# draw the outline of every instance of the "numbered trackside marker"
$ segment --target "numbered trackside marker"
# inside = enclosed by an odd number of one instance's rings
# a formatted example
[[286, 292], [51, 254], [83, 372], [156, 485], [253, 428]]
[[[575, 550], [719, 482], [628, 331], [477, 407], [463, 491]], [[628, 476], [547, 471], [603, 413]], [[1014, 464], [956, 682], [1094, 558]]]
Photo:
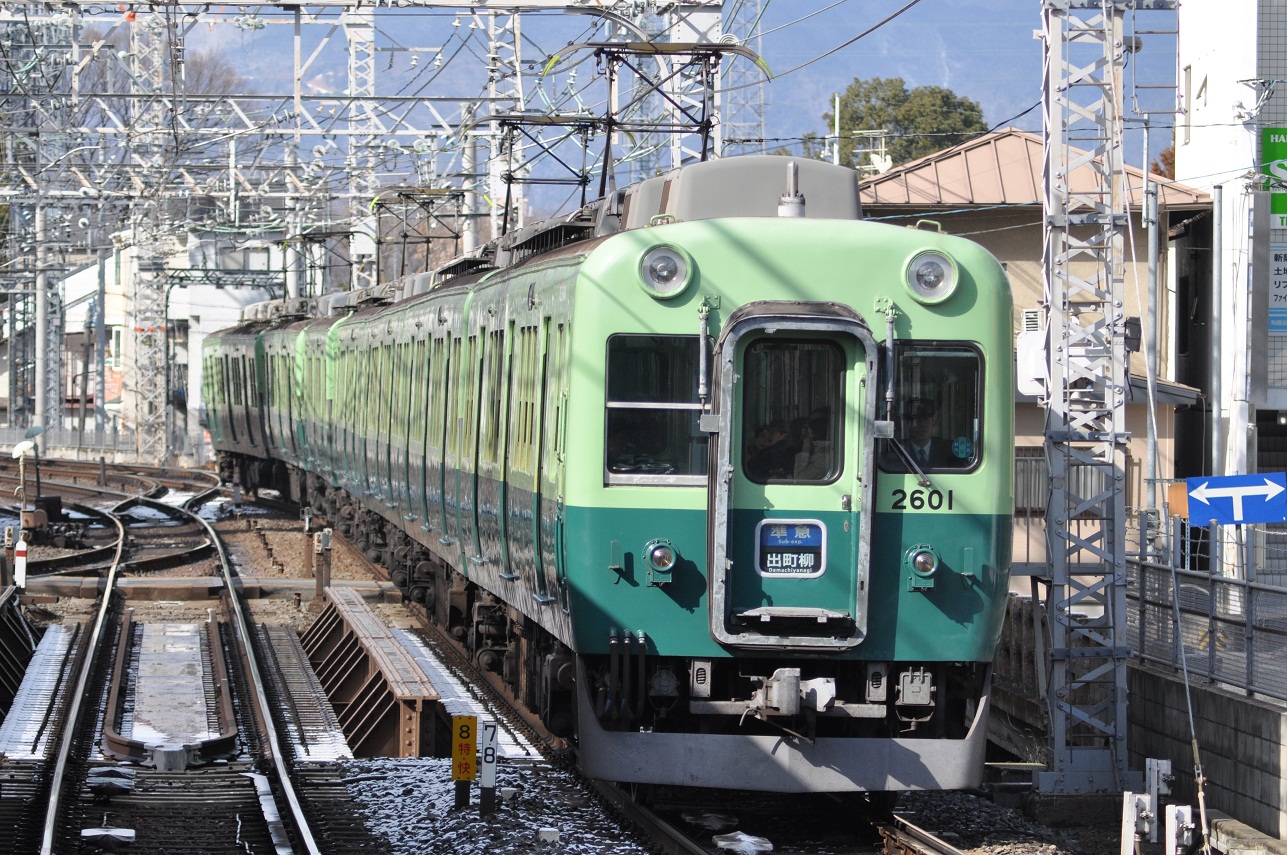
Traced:
[[27, 571], [27, 542], [23, 539], [19, 539], [15, 545], [14, 550], [15, 578], [15, 585], [19, 588], [25, 588], [26, 575]]
[[453, 745], [452, 754], [452, 781], [474, 781], [477, 776], [477, 728], [478, 724], [476, 716], [452, 716]]
[[498, 726], [493, 720], [483, 720], [481, 724], [479, 747], [479, 783], [482, 788], [494, 788], [496, 784], [497, 764]]

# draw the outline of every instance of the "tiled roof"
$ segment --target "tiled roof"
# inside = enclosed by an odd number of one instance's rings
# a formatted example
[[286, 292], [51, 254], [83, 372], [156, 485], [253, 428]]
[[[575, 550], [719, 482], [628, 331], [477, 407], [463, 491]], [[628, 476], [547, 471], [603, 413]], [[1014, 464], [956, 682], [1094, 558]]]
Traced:
[[[1041, 205], [1043, 193], [1043, 144], [1040, 136], [1008, 127], [933, 154], [859, 183], [862, 206], [906, 205], [924, 207], [987, 205]], [[1206, 207], [1212, 199], [1205, 193], [1154, 174], [1152, 179], [1161, 186], [1160, 204], [1171, 210]], [[1142, 195], [1143, 171], [1127, 165], [1127, 183], [1132, 207], [1139, 207]], [[1089, 167], [1083, 166], [1072, 171], [1073, 190], [1091, 186], [1094, 179]]]

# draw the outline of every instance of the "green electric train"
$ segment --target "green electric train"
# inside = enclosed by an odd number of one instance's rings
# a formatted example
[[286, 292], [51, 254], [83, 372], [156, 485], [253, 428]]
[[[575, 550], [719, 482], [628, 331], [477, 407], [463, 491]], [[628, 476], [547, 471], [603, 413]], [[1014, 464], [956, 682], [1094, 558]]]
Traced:
[[392, 579], [555, 733], [573, 742], [584, 773], [609, 780], [788, 792], [965, 788], [981, 782], [991, 669], [1007, 596], [1013, 517], [1013, 343], [1011, 294], [1002, 268], [984, 248], [938, 231], [862, 221], [855, 172], [820, 162], [761, 155], [693, 164], [615, 192], [575, 213], [512, 232], [470, 256], [386, 289], [253, 306], [242, 324], [206, 338], [203, 348], [205, 417], [223, 477], [249, 490], [273, 489], [309, 507], [388, 568]]

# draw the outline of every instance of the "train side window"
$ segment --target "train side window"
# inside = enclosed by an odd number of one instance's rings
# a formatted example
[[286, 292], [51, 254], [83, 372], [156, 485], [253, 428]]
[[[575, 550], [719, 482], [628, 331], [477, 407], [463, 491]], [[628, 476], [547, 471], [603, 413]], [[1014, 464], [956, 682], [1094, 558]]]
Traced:
[[451, 341], [449, 358], [450, 368], [450, 376], [449, 393], [446, 399], [446, 405], [447, 409], [444, 416], [446, 420], [446, 450], [453, 455], [457, 455], [461, 452], [458, 444], [459, 428], [461, 415], [457, 399], [460, 395], [460, 386], [463, 373], [461, 369], [462, 341], [461, 337], [453, 337]]
[[607, 394], [605, 424], [605, 481], [610, 484], [645, 484], [700, 485], [706, 482], [708, 436], [697, 427], [701, 409], [697, 394], [700, 366], [698, 336], [615, 335], [609, 339], [607, 349]]
[[[880, 418], [894, 420], [896, 436], [902, 448], [924, 472], [972, 470], [980, 461], [982, 420], [982, 359], [978, 351], [967, 345], [924, 345], [902, 344], [895, 347], [894, 413], [888, 414], [883, 394], [880, 399]], [[882, 470], [907, 473], [910, 467], [891, 441], [885, 440], [878, 456]], [[884, 389], [887, 381], [882, 377], [880, 389]]]
[[744, 448], [741, 466], [747, 478], [758, 483], [817, 484], [835, 482], [843, 468], [845, 354], [836, 343], [813, 339], [779, 339], [775, 337], [749, 343], [744, 359], [743, 406], [742, 420]]
[[483, 347], [487, 338], [483, 335], [471, 335], [468, 340], [466, 361], [463, 367], [463, 387], [461, 392], [464, 403], [461, 443], [461, 470], [471, 474], [477, 471], [477, 449], [479, 421], [481, 417], [480, 406], [481, 385], [483, 374]]
[[529, 475], [535, 472], [535, 430], [538, 395], [536, 366], [538, 339], [538, 328], [534, 326], [520, 327], [514, 361], [515, 378], [513, 382], [510, 445], [510, 466], [515, 470]]
[[422, 451], [421, 447], [424, 437], [426, 376], [429, 372], [429, 368], [426, 339], [415, 340], [410, 372], [411, 391], [409, 431], [409, 441], [418, 454]]
[[480, 459], [486, 463], [497, 463], [500, 458], [500, 450], [502, 419], [505, 404], [503, 383], [505, 372], [505, 330], [492, 330], [486, 337], [485, 367], [483, 380], [484, 388], [482, 403], [485, 408], [480, 449]]

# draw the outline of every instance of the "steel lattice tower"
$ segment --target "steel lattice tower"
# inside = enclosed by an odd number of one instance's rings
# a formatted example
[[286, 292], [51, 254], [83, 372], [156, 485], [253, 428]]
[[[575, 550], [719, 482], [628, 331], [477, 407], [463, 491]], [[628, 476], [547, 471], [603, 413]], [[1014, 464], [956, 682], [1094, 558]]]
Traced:
[[[1053, 770], [1038, 775], [1040, 789], [1053, 792], [1085, 792], [1139, 788], [1141, 773], [1128, 770], [1126, 665], [1133, 653], [1127, 648], [1125, 506], [1127, 450], [1126, 403], [1128, 384], [1124, 306], [1124, 238], [1129, 214], [1122, 145], [1124, 118], [1122, 73], [1124, 66], [1123, 12], [1128, 9], [1174, 9], [1172, 0], [1046, 0], [1044, 5], [1045, 215], [1044, 267], [1048, 373], [1045, 452], [1050, 472], [1050, 494], [1046, 522], [1049, 576], [1045, 606], [1050, 632], [1048, 701]], [[1073, 187], [1073, 170], [1093, 178]]]
[[[762, 154], [765, 150], [767, 99], [762, 71], [749, 61], [735, 59], [727, 65], [721, 77], [721, 90], [723, 94], [724, 156], [749, 153]], [[735, 0], [724, 26], [726, 37], [735, 38], [758, 55], [762, 54], [759, 24], [763, 11], [761, 0]]]

